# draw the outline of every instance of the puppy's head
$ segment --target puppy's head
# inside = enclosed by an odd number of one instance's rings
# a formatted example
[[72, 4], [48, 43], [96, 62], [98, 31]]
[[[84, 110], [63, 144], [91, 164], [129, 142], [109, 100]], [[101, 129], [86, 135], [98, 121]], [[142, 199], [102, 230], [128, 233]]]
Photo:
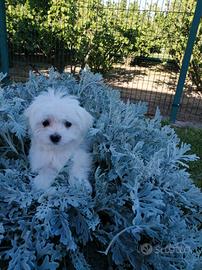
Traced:
[[73, 96], [66, 96], [62, 93], [56, 93], [53, 89], [49, 89], [49, 91], [42, 94], [37, 97], [25, 111], [25, 116], [28, 118], [33, 138], [37, 143], [45, 145], [54, 146], [60, 146], [71, 145], [76, 144], [81, 142], [87, 131], [93, 123], [93, 119], [91, 115], [83, 108], [79, 104], [78, 100]]

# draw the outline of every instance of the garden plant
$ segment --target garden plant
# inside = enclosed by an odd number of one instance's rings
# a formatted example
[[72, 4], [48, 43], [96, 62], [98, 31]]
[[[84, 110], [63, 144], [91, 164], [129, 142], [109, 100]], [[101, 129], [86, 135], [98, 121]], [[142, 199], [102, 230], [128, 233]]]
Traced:
[[[200, 190], [193, 184], [188, 171], [188, 162], [196, 160], [197, 156], [188, 154], [189, 145], [181, 143], [174, 130], [168, 125], [162, 126], [160, 113], [158, 109], [155, 116], [152, 120], [145, 116], [148, 107], [143, 103], [124, 103], [120, 98], [119, 92], [111, 89], [105, 85], [100, 74], [94, 74], [87, 70], [82, 71], [80, 78], [76, 80], [71, 74], [66, 73], [60, 74], [51, 69], [48, 76], [37, 76], [31, 73], [29, 79], [26, 83], [11, 84], [0, 88], [0, 239], [0, 269], [5, 270], [42, 270], [71, 269], [82, 270], [97, 269], [102, 270], [111, 268], [119, 270], [128, 269], [151, 270], [197, 270], [201, 269], [200, 259], [201, 237], [200, 231], [201, 221], [200, 211], [202, 203]], [[82, 187], [72, 188], [68, 185], [68, 173], [71, 163], [67, 164], [61, 171], [50, 188], [44, 192], [33, 192], [31, 185], [33, 175], [30, 170], [27, 154], [30, 146], [30, 137], [27, 131], [27, 123], [23, 113], [34, 98], [42, 92], [46, 91], [48, 87], [53, 87], [68, 94], [77, 96], [82, 106], [94, 116], [94, 124], [88, 134], [87, 138], [91, 147], [93, 162], [90, 179], [93, 189], [93, 194], [86, 194]]]

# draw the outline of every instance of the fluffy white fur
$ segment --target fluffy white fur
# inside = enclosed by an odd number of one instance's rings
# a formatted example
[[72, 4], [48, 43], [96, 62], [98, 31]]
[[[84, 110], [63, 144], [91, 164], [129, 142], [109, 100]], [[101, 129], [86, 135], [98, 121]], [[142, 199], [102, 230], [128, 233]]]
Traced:
[[48, 189], [54, 180], [58, 173], [71, 157], [72, 161], [72, 168], [69, 175], [69, 184], [73, 186], [78, 185], [85, 188], [89, 192], [91, 192], [91, 186], [88, 180], [88, 176], [91, 165], [91, 158], [89, 153], [85, 149], [85, 145], [84, 138], [93, 121], [92, 116], [83, 108], [79, 104], [78, 100], [73, 96], [65, 96], [62, 93], [54, 91], [54, 89], [49, 89], [48, 91], [38, 96], [26, 110], [25, 114], [28, 118], [31, 130], [31, 146], [29, 156], [32, 171], [38, 173], [38, 174], [33, 181], [34, 188], [38, 190], [44, 190]]

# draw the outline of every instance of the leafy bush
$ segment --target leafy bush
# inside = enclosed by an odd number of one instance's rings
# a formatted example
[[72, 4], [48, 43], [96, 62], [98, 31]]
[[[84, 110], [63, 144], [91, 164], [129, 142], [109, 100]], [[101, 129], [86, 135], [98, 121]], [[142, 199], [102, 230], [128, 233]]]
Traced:
[[126, 13], [123, 14], [118, 24], [114, 21], [113, 11], [110, 4], [108, 9], [98, 0], [88, 1], [87, 6], [81, 1], [61, 1], [53, 0], [43, 4], [35, 0], [25, 0], [19, 3], [7, 0], [7, 19], [9, 42], [14, 52], [20, 53], [24, 53], [33, 55], [42, 54], [56, 66], [62, 72], [66, 63], [76, 66], [79, 65], [83, 68], [87, 63], [93, 70], [105, 72], [111, 68], [113, 64], [121, 60], [129, 54], [134, 48], [137, 32], [133, 30], [133, 35], [130, 34], [133, 29], [123, 29], [123, 21], [127, 19], [123, 17]]
[[[180, 142], [173, 129], [168, 126], [161, 127], [161, 119], [158, 110], [154, 119], [149, 119], [144, 116], [146, 109], [145, 104], [139, 103], [135, 104], [125, 103], [120, 100], [119, 92], [108, 88], [103, 82], [99, 74], [94, 75], [87, 70], [83, 72], [78, 82], [69, 74], [59, 74], [50, 69], [49, 77], [30, 75], [29, 81], [24, 84], [9, 85], [0, 90], [0, 106], [1, 110], [0, 121], [0, 165], [1, 169], [0, 176], [0, 252], [2, 269], [17, 270], [38, 269], [42, 270], [69, 269], [83, 270], [92, 269], [107, 269], [108, 265], [111, 269], [170, 270], [199, 270], [200, 234], [199, 230], [200, 222], [201, 193], [193, 184], [186, 169], [186, 162], [197, 159], [195, 155], [188, 155], [189, 146]], [[61, 91], [78, 96], [81, 103], [94, 117], [94, 127], [89, 131], [88, 139], [92, 146], [93, 165], [91, 179], [93, 190], [92, 196], [86, 194], [80, 189], [71, 189], [68, 184], [68, 168], [71, 164], [64, 167], [51, 188], [44, 193], [32, 191], [30, 183], [32, 177], [27, 160], [27, 154], [29, 146], [29, 137], [26, 131], [27, 125], [23, 115], [23, 111], [37, 95], [49, 87], [54, 87]]]
[[[195, 5], [196, 0], [174, 0], [166, 3], [166, 10], [162, 10], [159, 3], [151, 4], [145, 7], [146, 10], [142, 10], [137, 2], [127, 4], [127, 1], [121, 0], [116, 3], [109, 1], [91, 0], [86, 1], [82, 0], [77, 1], [71, 0], [65, 1], [51, 0], [47, 1], [31, 0], [23, 0], [19, 1], [11, 0], [7, 0], [7, 19], [9, 42], [11, 49], [11, 53], [19, 53], [27, 55], [42, 55], [62, 72], [66, 64], [70, 64], [74, 73], [76, 66], [84, 68], [86, 63], [93, 70], [105, 73], [116, 63], [139, 56], [150, 56], [154, 53], [158, 53], [163, 58], [170, 58], [177, 62], [180, 67], [186, 45]], [[201, 55], [202, 49], [201, 44], [202, 40], [201, 29], [196, 41], [196, 43], [189, 71], [190, 77], [199, 90], [201, 89]]]
[[28, 5], [22, 5], [18, 4], [14, 9], [12, 5], [8, 5], [7, 12], [7, 25], [9, 33], [9, 47], [14, 46], [14, 50], [18, 53], [22, 53], [29, 54], [33, 53], [37, 51], [38, 53], [38, 44], [39, 30], [37, 25], [34, 20], [36, 14], [34, 12], [32, 13], [28, 12]]
[[[172, 58], [177, 62], [179, 66], [181, 66], [184, 53], [186, 47], [191, 25], [196, 4], [196, 0], [177, 0], [173, 2], [172, 1], [170, 9], [182, 10], [182, 14], [171, 13], [173, 12], [167, 13], [164, 19], [165, 21], [164, 25], [165, 47]], [[202, 28], [200, 23], [199, 28], [198, 35], [197, 35], [189, 68], [189, 76], [194, 84], [197, 86], [197, 90], [202, 91], [202, 32]], [[186, 11], [186, 16], [184, 15]]]

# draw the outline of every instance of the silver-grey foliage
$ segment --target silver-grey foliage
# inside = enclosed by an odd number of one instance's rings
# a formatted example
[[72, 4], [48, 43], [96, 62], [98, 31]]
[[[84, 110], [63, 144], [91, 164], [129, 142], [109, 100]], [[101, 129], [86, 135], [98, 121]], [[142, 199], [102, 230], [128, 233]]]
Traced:
[[[119, 92], [111, 89], [104, 84], [99, 74], [93, 74], [88, 70], [83, 71], [80, 80], [76, 81], [70, 74], [59, 74], [50, 69], [49, 76], [36, 76], [31, 73], [27, 83], [20, 83], [7, 86], [0, 90], [0, 239], [1, 268], [11, 270], [44, 270], [69, 269], [73, 267], [77, 270], [102, 269], [102, 261], [106, 261], [115, 269], [160, 270], [164, 269], [171, 270], [181, 269], [192, 270], [200, 269], [199, 253], [201, 240], [199, 230], [200, 223], [201, 195], [199, 189], [193, 184], [187, 171], [187, 162], [197, 159], [194, 155], [186, 154], [191, 147], [181, 143], [173, 130], [168, 126], [161, 127], [161, 119], [158, 109], [154, 118], [150, 119], [145, 117], [146, 105], [141, 103], [134, 104], [121, 102]], [[81, 103], [94, 117], [94, 126], [90, 130], [87, 138], [92, 148], [93, 166], [90, 180], [93, 187], [93, 196], [87, 195], [82, 189], [78, 190], [70, 188], [68, 184], [68, 169], [71, 164], [67, 164], [61, 172], [50, 189], [44, 193], [34, 193], [31, 188], [30, 181], [33, 176], [30, 171], [27, 156], [30, 141], [26, 121], [23, 115], [23, 111], [40, 92], [46, 91], [48, 87], [54, 87], [61, 91], [78, 96]]]

